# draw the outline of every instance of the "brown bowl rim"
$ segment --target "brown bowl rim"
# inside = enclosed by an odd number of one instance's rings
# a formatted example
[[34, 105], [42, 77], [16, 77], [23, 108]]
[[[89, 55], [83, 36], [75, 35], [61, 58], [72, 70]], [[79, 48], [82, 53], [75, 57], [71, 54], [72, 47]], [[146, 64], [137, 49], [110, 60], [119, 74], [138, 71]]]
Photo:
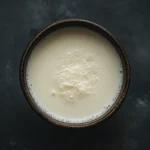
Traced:
[[[106, 29], [100, 25], [91, 21], [86, 20], [82, 19], [67, 19], [59, 21], [58, 21], [51, 24], [46, 27], [42, 30], [30, 41], [25, 50], [23, 54], [21, 59], [19, 71], [20, 83], [23, 93], [31, 107], [36, 113], [45, 119], [54, 124], [60, 126], [64, 127], [77, 128], [88, 127], [96, 124], [102, 122], [114, 114], [119, 107], [123, 102], [127, 93], [129, 86], [130, 82], [130, 78], [131, 74], [130, 65], [126, 54], [123, 47], [122, 46], [114, 36]], [[104, 33], [108, 39], [113, 45], [117, 50], [120, 56], [124, 66], [124, 73], [125, 71], [124, 78], [124, 87], [120, 93], [120, 94], [116, 101], [110, 109], [103, 115], [93, 120], [87, 122], [81, 123], [69, 123], [60, 121], [55, 119], [50, 116], [49, 116], [40, 109], [34, 101], [30, 93], [27, 85], [25, 75], [26, 65], [27, 59], [30, 57], [26, 54], [33, 51], [32, 50], [35, 48], [31, 48], [33, 44], [37, 44], [42, 38], [36, 43], [34, 43], [38, 38], [45, 33], [47, 34], [45, 36], [49, 34], [50, 33], [46, 33], [46, 32], [51, 30], [52, 28], [53, 27], [62, 25], [68, 23], [74, 23], [72, 24], [81, 23], [85, 23], [88, 27], [89, 25], [91, 30], [93, 30], [94, 27], [100, 30], [97, 33], [102, 35], [102, 37]], [[62, 27], [58, 27], [59, 30]], [[54, 31], [56, 30], [58, 29], [54, 29]], [[84, 24], [83, 27], [85, 27]], [[72, 25], [75, 26], [77, 25]]]

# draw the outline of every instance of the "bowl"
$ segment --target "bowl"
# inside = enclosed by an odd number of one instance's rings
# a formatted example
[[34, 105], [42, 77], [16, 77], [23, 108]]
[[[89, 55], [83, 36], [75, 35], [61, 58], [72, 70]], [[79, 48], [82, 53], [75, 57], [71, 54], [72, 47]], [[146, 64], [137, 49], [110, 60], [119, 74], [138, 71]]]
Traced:
[[[57, 125], [65, 127], [73, 127], [77, 128], [82, 127], [87, 127], [103, 121], [109, 118], [121, 105], [124, 100], [128, 90], [130, 79], [130, 66], [127, 57], [123, 48], [113, 35], [103, 27], [97, 24], [90, 21], [79, 19], [67, 19], [69, 20], [64, 20], [56, 22], [48, 26], [38, 33], [31, 41], [28, 45], [24, 52], [21, 60], [19, 74], [20, 72], [20, 81], [23, 92], [27, 100], [35, 112], [36, 112], [41, 116], [50, 122], [51, 122]], [[110, 109], [103, 115], [98, 118], [95, 119], [87, 122], [81, 123], [69, 123], [60, 121], [53, 118], [42, 111], [37, 105], [29, 91], [29, 89], [27, 85], [26, 74], [26, 69], [28, 60], [31, 53], [35, 46], [45, 37], [58, 29], [66, 27], [72, 27], [75, 26], [87, 28], [96, 32], [103, 36], [114, 46], [118, 53], [122, 61], [124, 73], [123, 84], [122, 89], [117, 99]]]

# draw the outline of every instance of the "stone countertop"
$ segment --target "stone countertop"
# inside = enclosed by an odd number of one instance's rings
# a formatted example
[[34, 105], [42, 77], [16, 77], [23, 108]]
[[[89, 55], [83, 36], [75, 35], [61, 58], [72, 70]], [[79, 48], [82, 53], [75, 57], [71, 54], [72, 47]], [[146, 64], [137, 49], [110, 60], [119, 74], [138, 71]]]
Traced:
[[[150, 22], [149, 18], [150, 14], [150, 0], [75, 0], [23, 0], [1, 0], [0, 3], [0, 57], [0, 111], [0, 150], [21, 150], [66, 149], [106, 150], [150, 150], [150, 127], [150, 69], [149, 65], [150, 61], [150, 45], [149, 41], [150, 29]], [[23, 95], [19, 81], [19, 65], [23, 51], [28, 43], [36, 34], [36, 33], [49, 24], [58, 20], [66, 19], [67, 18], [80, 18], [90, 20], [103, 26], [118, 38], [124, 47], [130, 61], [132, 74], [130, 88], [126, 99], [122, 106], [115, 115], [113, 115], [108, 121], [90, 128], [82, 129], [66, 129], [57, 127], [40, 118], [30, 107]]]

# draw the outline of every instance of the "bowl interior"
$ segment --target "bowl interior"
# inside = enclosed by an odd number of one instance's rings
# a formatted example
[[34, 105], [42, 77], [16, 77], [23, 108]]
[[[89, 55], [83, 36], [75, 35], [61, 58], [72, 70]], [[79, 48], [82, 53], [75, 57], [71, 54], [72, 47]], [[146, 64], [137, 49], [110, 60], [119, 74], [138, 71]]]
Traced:
[[[61, 126], [70, 127], [84, 127], [89, 126], [102, 121], [109, 117], [120, 105], [123, 101], [127, 92], [129, 84], [130, 78], [130, 68], [128, 60], [126, 55], [122, 47], [112, 34], [102, 27], [92, 22], [84, 20], [76, 19], [72, 19], [68, 20], [64, 20], [59, 22], [53, 23], [55, 24], [50, 25], [37, 34], [35, 38], [30, 42], [25, 51], [22, 58], [20, 68], [20, 78], [21, 86], [26, 97], [29, 103], [36, 112], [49, 121]], [[87, 28], [96, 32], [100, 34], [106, 38], [115, 48], [120, 56], [123, 65], [124, 75], [123, 84], [122, 89], [116, 101], [112, 106], [105, 114], [98, 118], [94, 120], [88, 122], [80, 123], [68, 123], [59, 121], [51, 117], [46, 114], [38, 107], [29, 91], [26, 79], [26, 69], [28, 60], [31, 53], [35, 46], [44, 38], [51, 33], [57, 30], [58, 29], [66, 27], [73, 27], [71, 26], [75, 26]]]

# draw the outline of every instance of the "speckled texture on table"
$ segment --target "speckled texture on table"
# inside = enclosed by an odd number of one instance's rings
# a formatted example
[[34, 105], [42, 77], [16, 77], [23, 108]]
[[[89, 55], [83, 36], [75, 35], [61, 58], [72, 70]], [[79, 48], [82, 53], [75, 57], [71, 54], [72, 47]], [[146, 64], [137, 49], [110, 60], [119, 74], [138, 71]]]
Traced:
[[[1, 0], [0, 3], [0, 72], [0, 150], [30, 150], [55, 149], [100, 150], [150, 150], [150, 65], [150, 43], [149, 39], [150, 33], [150, 0], [66, 0]], [[66, 129], [57, 127], [40, 118], [30, 107], [24, 97], [19, 84], [19, 65], [22, 54], [27, 44], [36, 34], [36, 33], [49, 24], [58, 20], [66, 19], [64, 18], [79, 18], [91, 20], [103, 26], [115, 35], [124, 46], [130, 62], [132, 71], [131, 85], [126, 99], [124, 103], [117, 113], [109, 120], [92, 128], [84, 129]]]

